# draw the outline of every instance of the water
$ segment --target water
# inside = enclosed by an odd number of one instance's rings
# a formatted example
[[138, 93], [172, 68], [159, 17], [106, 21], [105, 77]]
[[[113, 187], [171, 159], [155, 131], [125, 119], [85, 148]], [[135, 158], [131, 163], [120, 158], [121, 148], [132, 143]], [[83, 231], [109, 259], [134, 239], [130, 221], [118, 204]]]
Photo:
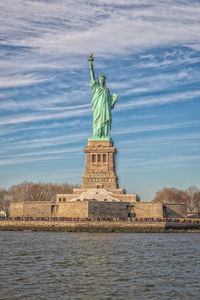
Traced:
[[110, 234], [92, 233], [8, 232], [0, 232], [0, 299], [12, 300], [17, 299], [23, 300], [42, 299], [87, 299], [91, 300], [110, 299], [200, 299], [200, 285], [199, 281], [200, 269], [200, 233], [138, 234], [124, 234], [114, 233]]

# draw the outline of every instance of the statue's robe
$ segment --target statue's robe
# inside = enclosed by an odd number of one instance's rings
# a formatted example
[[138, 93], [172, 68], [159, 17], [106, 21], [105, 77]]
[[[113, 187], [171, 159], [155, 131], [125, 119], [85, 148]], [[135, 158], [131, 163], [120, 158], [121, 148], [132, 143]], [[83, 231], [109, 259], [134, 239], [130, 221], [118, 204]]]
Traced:
[[106, 86], [102, 87], [94, 80], [92, 80], [90, 84], [92, 90], [93, 96], [92, 102], [93, 108], [93, 138], [110, 138], [110, 133], [112, 118], [111, 110], [113, 109], [118, 97], [116, 94], [111, 95], [109, 90]]

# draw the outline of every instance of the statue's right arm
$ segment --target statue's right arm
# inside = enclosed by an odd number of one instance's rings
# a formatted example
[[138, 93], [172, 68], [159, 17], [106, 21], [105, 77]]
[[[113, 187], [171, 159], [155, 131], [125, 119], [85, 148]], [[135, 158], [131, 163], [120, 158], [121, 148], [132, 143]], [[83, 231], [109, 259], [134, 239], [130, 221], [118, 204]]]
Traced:
[[94, 81], [95, 81], [95, 76], [93, 68], [93, 65], [92, 60], [89, 64], [90, 70], [91, 80]]

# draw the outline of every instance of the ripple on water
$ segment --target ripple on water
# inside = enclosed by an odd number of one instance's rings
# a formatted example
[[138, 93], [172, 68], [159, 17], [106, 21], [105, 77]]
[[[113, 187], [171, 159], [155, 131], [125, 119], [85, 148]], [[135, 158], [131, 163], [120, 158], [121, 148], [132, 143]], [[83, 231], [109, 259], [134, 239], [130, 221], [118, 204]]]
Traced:
[[1, 270], [0, 291], [0, 299], [18, 299], [22, 300], [33, 299], [88, 299], [92, 300], [105, 299], [199, 299], [199, 269], [200, 265], [199, 258], [200, 241], [199, 234], [192, 233], [178, 234], [103, 234], [90, 233], [24, 232], [0, 232], [0, 266]]

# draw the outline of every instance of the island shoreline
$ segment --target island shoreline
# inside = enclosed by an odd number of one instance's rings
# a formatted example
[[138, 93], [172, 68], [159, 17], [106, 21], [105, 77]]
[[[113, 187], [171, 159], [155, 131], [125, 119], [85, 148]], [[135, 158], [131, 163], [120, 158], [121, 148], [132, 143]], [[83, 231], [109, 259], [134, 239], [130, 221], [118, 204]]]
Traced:
[[144, 222], [112, 221], [108, 222], [108, 221], [53, 221], [16, 221], [6, 220], [4, 221], [0, 221], [0, 231], [37, 231], [60, 232], [83, 232], [106, 233], [154, 233], [185, 232], [200, 232], [200, 224], [187, 224], [175, 222]]

